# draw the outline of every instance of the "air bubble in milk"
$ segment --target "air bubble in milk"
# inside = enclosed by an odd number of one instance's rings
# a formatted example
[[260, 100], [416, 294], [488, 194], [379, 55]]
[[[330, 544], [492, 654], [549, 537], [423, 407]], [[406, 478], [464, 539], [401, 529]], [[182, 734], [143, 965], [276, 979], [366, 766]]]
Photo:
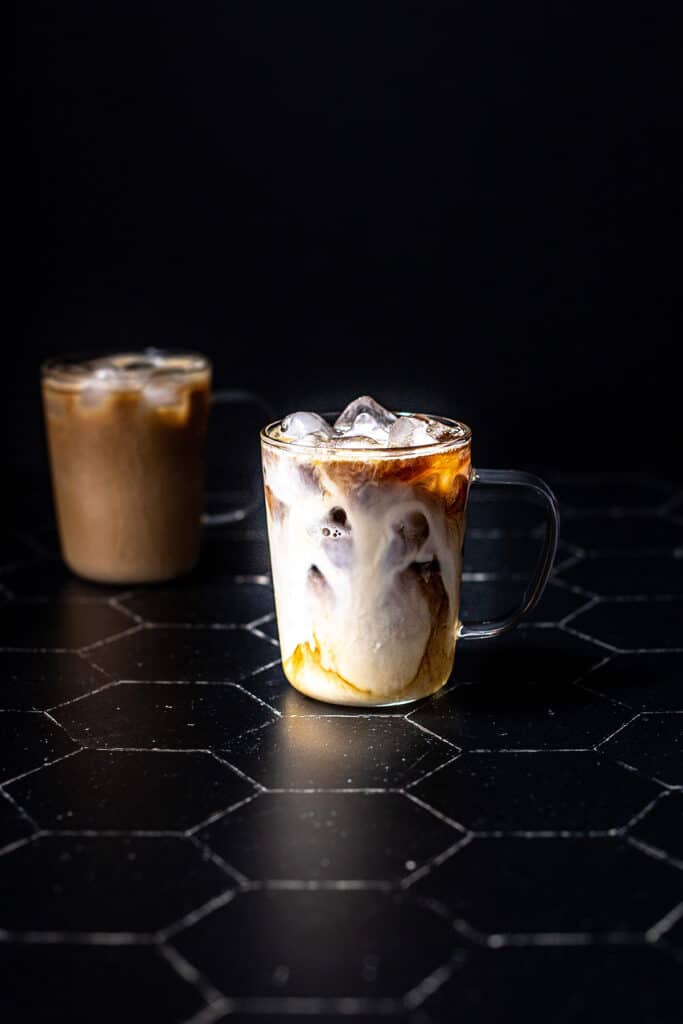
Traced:
[[288, 438], [297, 441], [306, 439], [311, 435], [321, 435], [326, 438], [331, 436], [333, 432], [332, 427], [317, 413], [302, 411], [297, 411], [287, 416], [282, 420], [280, 429], [282, 434]]

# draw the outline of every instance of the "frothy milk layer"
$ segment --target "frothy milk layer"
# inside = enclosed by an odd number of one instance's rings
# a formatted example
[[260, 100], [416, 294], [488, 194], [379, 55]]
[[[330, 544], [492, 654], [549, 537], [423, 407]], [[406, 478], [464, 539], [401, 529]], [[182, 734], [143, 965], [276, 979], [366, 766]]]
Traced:
[[[275, 446], [264, 440], [263, 458], [271, 554], [280, 641], [285, 672], [295, 687], [316, 698], [345, 704], [379, 704], [414, 699], [439, 689], [450, 673], [457, 634], [462, 552], [470, 462], [468, 434], [453, 427], [448, 439], [418, 443], [410, 451], [392, 452], [378, 443], [336, 446], [334, 434], [354, 437], [328, 426], [327, 444], [309, 434], [323, 432], [318, 423], [302, 423], [317, 426], [287, 444], [290, 416], [272, 434]], [[403, 419], [383, 410], [389, 418], [389, 430]], [[415, 418], [421, 424], [442, 424], [426, 417]], [[365, 420], [361, 429], [383, 430]]]

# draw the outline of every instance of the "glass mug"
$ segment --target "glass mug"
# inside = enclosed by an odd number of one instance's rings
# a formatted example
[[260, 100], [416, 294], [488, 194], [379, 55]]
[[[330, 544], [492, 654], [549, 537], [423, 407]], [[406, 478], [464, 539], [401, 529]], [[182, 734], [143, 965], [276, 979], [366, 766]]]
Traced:
[[242, 518], [260, 499], [247, 508], [203, 516], [207, 430], [210, 404], [251, 403], [266, 411], [269, 407], [258, 396], [242, 391], [221, 391], [211, 394], [211, 363], [203, 354], [151, 349], [90, 357], [68, 356], [50, 359], [41, 366], [42, 392], [53, 488], [62, 555], [69, 568], [81, 577], [103, 583], [145, 583], [170, 579], [190, 571], [198, 560], [202, 525], [222, 524]]
[[[289, 683], [306, 695], [330, 703], [365, 706], [384, 706], [411, 702], [438, 691], [451, 675], [457, 638], [497, 636], [511, 628], [535, 605], [543, 591], [554, 559], [559, 531], [558, 502], [547, 485], [535, 475], [511, 470], [472, 470], [470, 428], [445, 417], [429, 417], [458, 430], [458, 439], [409, 448], [344, 448], [288, 442], [273, 435], [281, 421], [269, 424], [260, 433], [271, 564], [283, 669]], [[471, 485], [507, 485], [531, 490], [543, 503], [547, 529], [539, 559], [521, 605], [502, 619], [462, 624], [459, 614], [466, 507]]]

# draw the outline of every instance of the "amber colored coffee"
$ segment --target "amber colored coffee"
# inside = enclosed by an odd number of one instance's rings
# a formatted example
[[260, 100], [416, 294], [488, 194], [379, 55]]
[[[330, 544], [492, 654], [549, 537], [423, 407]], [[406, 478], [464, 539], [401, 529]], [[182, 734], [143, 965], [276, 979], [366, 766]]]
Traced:
[[205, 453], [210, 394], [211, 364], [201, 355], [171, 355], [155, 351], [112, 356], [87, 362], [53, 361], [43, 366], [42, 389], [53, 486], [62, 552], [65, 562], [75, 573], [92, 580], [110, 583], [134, 583], [166, 580], [191, 570], [198, 558], [205, 477]]

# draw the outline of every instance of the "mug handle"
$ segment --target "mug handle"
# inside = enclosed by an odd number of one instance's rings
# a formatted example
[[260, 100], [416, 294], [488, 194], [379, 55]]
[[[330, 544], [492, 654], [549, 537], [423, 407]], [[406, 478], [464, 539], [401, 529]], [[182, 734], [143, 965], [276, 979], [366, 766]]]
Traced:
[[520, 605], [501, 618], [461, 624], [459, 636], [464, 639], [495, 637], [514, 628], [522, 618], [536, 605], [544, 590], [553, 564], [557, 548], [560, 520], [558, 502], [553, 492], [543, 480], [531, 473], [513, 470], [481, 469], [473, 471], [471, 482], [484, 485], [508, 485], [528, 489], [541, 499], [545, 514], [546, 529], [543, 543], [533, 575], [527, 586]]
[[[232, 389], [213, 391], [211, 398], [212, 404], [252, 404], [264, 412], [267, 422], [275, 418], [275, 414], [272, 408], [262, 397], [248, 390]], [[202, 526], [216, 526], [234, 523], [242, 520], [254, 511], [260, 508], [263, 503], [262, 488], [258, 487], [257, 495], [247, 506], [222, 513], [203, 513], [201, 518]]]

